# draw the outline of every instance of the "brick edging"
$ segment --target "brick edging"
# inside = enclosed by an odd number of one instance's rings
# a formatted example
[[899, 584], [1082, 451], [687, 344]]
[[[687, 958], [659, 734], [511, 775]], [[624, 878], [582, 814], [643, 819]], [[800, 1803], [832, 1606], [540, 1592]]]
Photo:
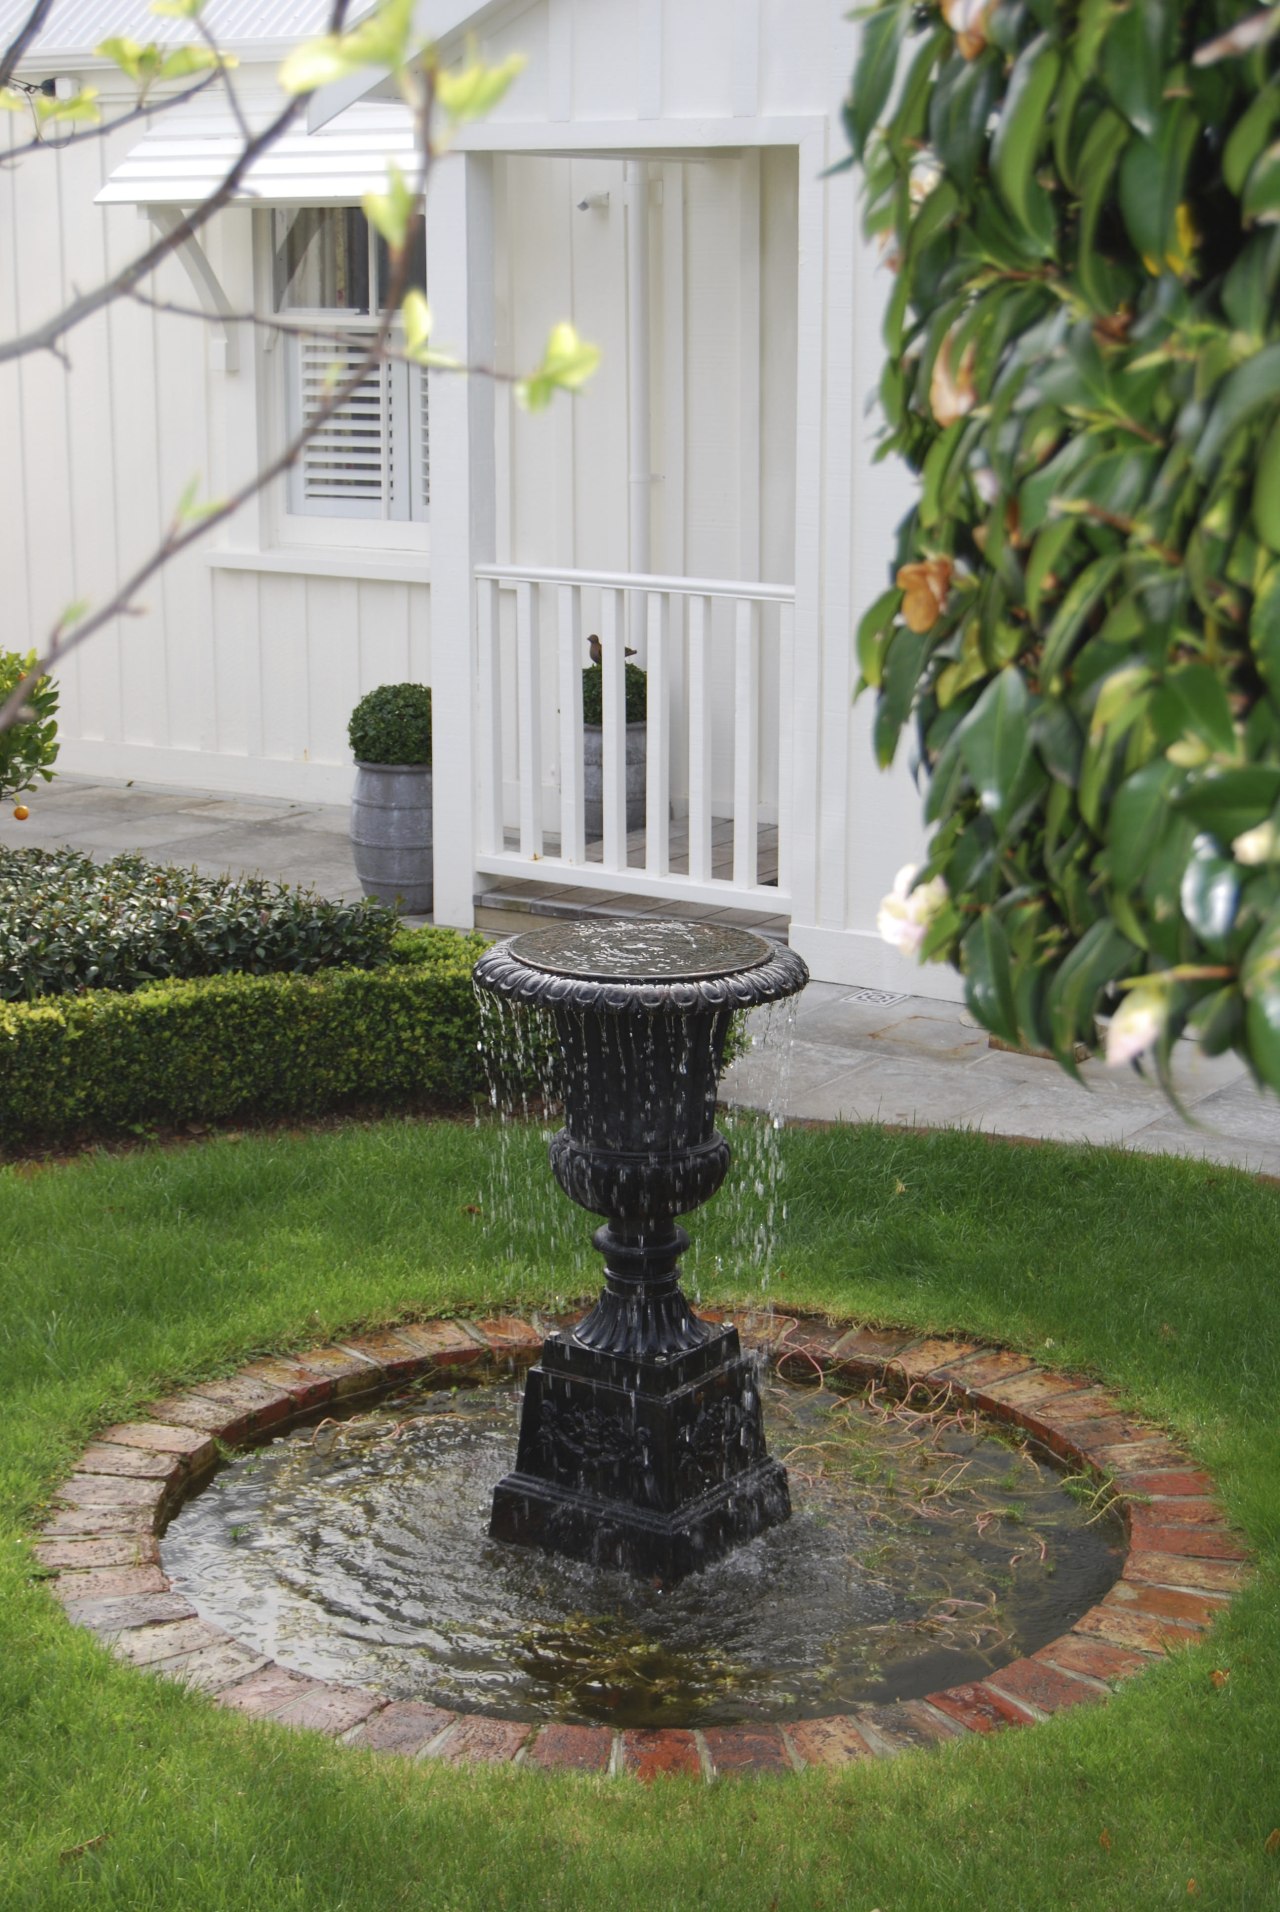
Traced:
[[836, 1766], [1035, 1721], [1077, 1705], [1096, 1703], [1163, 1654], [1199, 1639], [1245, 1582], [1250, 1559], [1214, 1497], [1214, 1483], [1165, 1432], [1126, 1414], [1112, 1393], [1085, 1378], [1048, 1371], [1028, 1356], [960, 1340], [792, 1317], [735, 1315], [742, 1337], [795, 1379], [809, 1373], [949, 1390], [963, 1403], [1011, 1425], [1115, 1485], [1131, 1544], [1119, 1580], [1065, 1635], [982, 1679], [901, 1703], [855, 1703], [845, 1713], [779, 1725], [631, 1729], [520, 1722], [463, 1713], [304, 1676], [256, 1654], [174, 1592], [159, 1563], [158, 1536], [177, 1505], [217, 1459], [217, 1442], [238, 1444], [272, 1435], [313, 1410], [441, 1370], [499, 1359], [526, 1363], [537, 1354], [545, 1328], [512, 1316], [404, 1324], [301, 1354], [255, 1360], [230, 1379], [205, 1382], [152, 1404], [144, 1420], [107, 1428], [85, 1449], [34, 1549], [71, 1621], [94, 1631], [120, 1658], [204, 1692], [227, 1709], [325, 1733], [370, 1750], [463, 1763], [506, 1763], [653, 1778], [664, 1773], [718, 1776]]

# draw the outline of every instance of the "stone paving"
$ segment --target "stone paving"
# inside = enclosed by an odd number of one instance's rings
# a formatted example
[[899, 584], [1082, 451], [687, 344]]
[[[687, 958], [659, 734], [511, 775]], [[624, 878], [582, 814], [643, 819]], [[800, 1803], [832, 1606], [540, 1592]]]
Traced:
[[[1111, 1071], [1098, 1061], [1085, 1062], [1078, 1085], [1050, 1060], [995, 1049], [962, 1006], [911, 996], [885, 1001], [883, 992], [812, 983], [800, 1000], [788, 1087], [779, 1112], [792, 1119], [875, 1121], [917, 1127], [960, 1126], [1017, 1137], [1087, 1142], [1205, 1158], [1280, 1177], [1280, 1098], [1256, 1090], [1236, 1057], [1205, 1059], [1186, 1044], [1174, 1075], [1191, 1122], [1181, 1120], [1155, 1083], [1128, 1069]], [[27, 823], [0, 816], [0, 843], [74, 846], [102, 859], [126, 849], [211, 872], [229, 870], [308, 884], [337, 899], [360, 895], [351, 861], [345, 808], [62, 776], [34, 797]], [[772, 1064], [760, 1053], [744, 1057], [725, 1078], [726, 1097], [745, 1106], [766, 1106], [776, 1091]]]

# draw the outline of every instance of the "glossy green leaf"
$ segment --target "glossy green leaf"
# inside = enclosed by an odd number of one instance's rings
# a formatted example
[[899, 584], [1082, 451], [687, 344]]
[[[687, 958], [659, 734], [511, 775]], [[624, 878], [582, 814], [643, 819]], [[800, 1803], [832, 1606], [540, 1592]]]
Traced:
[[1084, 633], [1088, 621], [1119, 571], [1123, 561], [1117, 554], [1095, 560], [1075, 577], [1047, 631], [1041, 669], [1050, 677], [1064, 665]]
[[1240, 891], [1240, 874], [1235, 862], [1222, 854], [1210, 836], [1197, 837], [1191, 860], [1187, 863], [1180, 887], [1180, 905], [1186, 920], [1212, 950], [1220, 951], [1234, 924]]
[[1102, 991], [1114, 980], [1133, 972], [1140, 952], [1111, 922], [1101, 919], [1090, 926], [1056, 970], [1048, 987], [1046, 1006], [1055, 1055], [1072, 1068], [1074, 1043], [1083, 1042], [1091, 1046], [1096, 1038], [1095, 1020]]
[[994, 909], [985, 909], [976, 918], [963, 940], [962, 957], [966, 998], [969, 1008], [979, 1023], [1004, 1041], [1015, 1045], [1020, 1041], [1011, 972], [1008, 941], [1003, 927]]
[[881, 696], [877, 706], [874, 728], [874, 739], [877, 758], [883, 768], [893, 760], [902, 726], [910, 711], [916, 692], [921, 662], [928, 644], [928, 637], [900, 626], [894, 630], [888, 643], [882, 670]]
[[1101, 75], [1112, 102], [1139, 133], [1148, 136], [1154, 131], [1163, 100], [1163, 46], [1166, 28], [1166, 10], [1163, 0], [1130, 0], [1119, 9], [1107, 35], [1101, 61]]
[[1119, 202], [1133, 246], [1153, 275], [1179, 252], [1177, 211], [1186, 194], [1186, 171], [1201, 128], [1186, 101], [1178, 100], [1164, 107], [1151, 134], [1130, 141], [1120, 163], [1118, 181]]
[[1280, 415], [1266, 436], [1256, 467], [1252, 497], [1253, 522], [1258, 535], [1271, 551], [1280, 554]]
[[1210, 769], [1196, 776], [1173, 801], [1200, 829], [1210, 832], [1221, 846], [1228, 846], [1238, 836], [1262, 822], [1280, 800], [1280, 768], [1270, 765], [1255, 765], [1244, 768], [1227, 770]]
[[863, 156], [867, 140], [887, 101], [892, 87], [905, 30], [907, 11], [905, 5], [896, 5], [870, 14], [862, 23], [857, 57], [851, 85], [846, 122], [851, 147], [856, 159]]
[[1035, 161], [1048, 135], [1048, 111], [1061, 69], [1061, 56], [1046, 34], [1040, 36], [1021, 52], [1008, 81], [1004, 105], [991, 144], [992, 173], [1003, 202], [1037, 253], [1047, 256], [1053, 251], [1054, 221], [1052, 202], [1034, 176]]
[[1223, 150], [1222, 168], [1223, 178], [1230, 191], [1239, 197], [1251, 169], [1267, 144], [1274, 126], [1280, 123], [1280, 86], [1274, 82], [1262, 89], [1234, 126]]
[[1226, 693], [1219, 675], [1207, 664], [1191, 664], [1176, 669], [1166, 676], [1162, 694], [1168, 718], [1177, 735], [1191, 734], [1200, 738], [1213, 751], [1230, 757], [1238, 754], [1238, 740]]
[[1260, 409], [1275, 403], [1280, 393], [1280, 339], [1251, 356], [1225, 379], [1203, 430], [1193, 448], [1193, 462], [1201, 476], [1208, 475], [1231, 433]]
[[1077, 534], [1078, 521], [1072, 517], [1050, 521], [1039, 531], [1027, 562], [1024, 578], [1025, 607], [1033, 624], [1039, 619], [1042, 596], [1052, 580], [1054, 589], [1061, 589], [1061, 581], [1054, 578], [1055, 568]]
[[967, 184], [975, 173], [988, 139], [987, 123], [994, 108], [1003, 78], [1000, 56], [990, 48], [974, 61], [949, 61], [933, 91], [929, 109], [929, 137], [935, 153], [954, 180]]
[[1259, 1076], [1274, 1089], [1280, 1090], [1280, 914], [1273, 913], [1250, 945], [1242, 970], [1242, 984], [1249, 1055]]
[[1108, 831], [1110, 876], [1113, 882], [1123, 890], [1132, 891], [1140, 883], [1169, 815], [1169, 799], [1179, 774], [1172, 765], [1161, 759], [1147, 765], [1123, 783], [1113, 799]]
[[859, 621], [856, 637], [856, 654], [863, 683], [875, 689], [881, 684], [883, 649], [903, 596], [901, 589], [893, 587], [876, 599]]
[[985, 690], [959, 732], [960, 748], [983, 810], [1001, 831], [1008, 819], [1021, 775], [1031, 751], [1030, 702], [1023, 677], [1015, 667], [1001, 671]]

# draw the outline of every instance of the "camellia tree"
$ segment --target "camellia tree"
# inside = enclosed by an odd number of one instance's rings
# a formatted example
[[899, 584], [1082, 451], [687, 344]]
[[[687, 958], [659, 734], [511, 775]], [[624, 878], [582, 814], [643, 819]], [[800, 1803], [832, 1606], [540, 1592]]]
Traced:
[[901, 946], [959, 966], [977, 1019], [1007, 1042], [1052, 1050], [1069, 1069], [1109, 1014], [1109, 1058], [1151, 1053], [1165, 1080], [1173, 1041], [1190, 1030], [1208, 1051], [1238, 1050], [1260, 1079], [1280, 1088], [1280, 9], [1208, 0], [883, 0], [867, 9], [845, 124], [866, 181], [866, 217], [897, 275], [886, 317], [885, 446], [920, 474], [919, 500], [900, 528], [892, 581], [857, 631], [862, 682], [876, 691], [875, 750], [887, 764], [910, 727], [925, 793], [929, 859], [886, 900], [882, 926]]

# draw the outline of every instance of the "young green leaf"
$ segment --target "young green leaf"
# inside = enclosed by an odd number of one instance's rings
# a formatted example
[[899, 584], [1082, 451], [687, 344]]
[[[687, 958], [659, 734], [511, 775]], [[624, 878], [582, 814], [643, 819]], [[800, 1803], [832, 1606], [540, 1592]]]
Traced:
[[479, 59], [473, 59], [465, 66], [451, 70], [441, 70], [436, 77], [436, 96], [442, 109], [454, 123], [461, 124], [486, 116], [504, 96], [527, 63], [524, 54], [512, 54], [498, 66], [488, 66]]
[[580, 339], [572, 323], [562, 322], [552, 329], [542, 361], [534, 373], [516, 384], [517, 401], [530, 411], [545, 409], [556, 390], [578, 391], [597, 368], [601, 357], [600, 348]]
[[396, 161], [392, 160], [388, 167], [388, 191], [384, 194], [367, 193], [361, 202], [367, 217], [395, 253], [402, 251], [406, 242], [409, 223], [418, 205], [418, 196], [412, 191]]

